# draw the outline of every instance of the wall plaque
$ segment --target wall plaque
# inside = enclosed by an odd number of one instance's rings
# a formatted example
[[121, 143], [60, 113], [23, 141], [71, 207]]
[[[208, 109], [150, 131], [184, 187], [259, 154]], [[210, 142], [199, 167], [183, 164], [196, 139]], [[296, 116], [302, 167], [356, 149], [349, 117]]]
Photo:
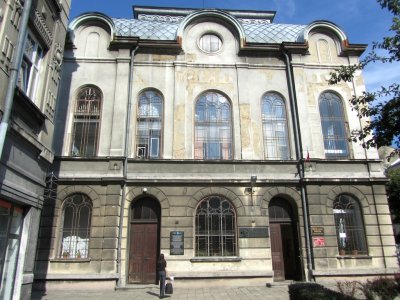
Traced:
[[239, 238], [264, 238], [269, 237], [269, 234], [268, 227], [264, 226], [266, 227], [239, 227]]
[[311, 227], [312, 235], [315, 236], [324, 236], [324, 227], [318, 226], [313, 226]]
[[323, 237], [314, 237], [313, 240], [313, 246], [316, 247], [325, 247], [325, 238]]
[[171, 231], [170, 234], [170, 255], [183, 255], [184, 253], [184, 232], [182, 231]]

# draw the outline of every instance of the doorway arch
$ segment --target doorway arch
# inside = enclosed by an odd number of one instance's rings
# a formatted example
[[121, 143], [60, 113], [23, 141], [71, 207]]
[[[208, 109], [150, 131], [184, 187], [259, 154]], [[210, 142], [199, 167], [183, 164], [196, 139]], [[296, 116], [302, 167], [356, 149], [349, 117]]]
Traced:
[[160, 248], [160, 231], [161, 209], [159, 202], [151, 197], [144, 197], [146, 198], [141, 198], [132, 203], [130, 208], [129, 227], [129, 258], [128, 279], [128, 283], [141, 284], [153, 284], [157, 282], [157, 272], [156, 265]]
[[275, 197], [270, 202], [268, 212], [269, 210], [270, 235], [271, 251], [272, 263], [274, 274], [274, 281], [293, 280], [302, 280], [302, 272], [300, 254], [300, 250], [298, 224], [298, 217], [296, 211], [291, 203], [286, 199], [279, 197]]

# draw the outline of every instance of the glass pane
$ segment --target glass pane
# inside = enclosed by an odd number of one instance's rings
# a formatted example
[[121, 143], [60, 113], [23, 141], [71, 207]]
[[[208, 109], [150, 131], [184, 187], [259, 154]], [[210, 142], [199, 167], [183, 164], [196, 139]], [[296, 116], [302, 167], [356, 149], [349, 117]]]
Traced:
[[22, 209], [15, 207], [14, 208], [13, 214], [12, 216], [10, 230], [10, 234], [20, 235], [21, 230], [22, 226], [22, 220], [23, 214], [22, 216], [23, 211]]
[[3, 276], [0, 289], [0, 299], [11, 299], [13, 291], [13, 283], [15, 276], [16, 267], [18, 255], [19, 247], [19, 240], [15, 239], [8, 239], [8, 246], [6, 252], [3, 270]]

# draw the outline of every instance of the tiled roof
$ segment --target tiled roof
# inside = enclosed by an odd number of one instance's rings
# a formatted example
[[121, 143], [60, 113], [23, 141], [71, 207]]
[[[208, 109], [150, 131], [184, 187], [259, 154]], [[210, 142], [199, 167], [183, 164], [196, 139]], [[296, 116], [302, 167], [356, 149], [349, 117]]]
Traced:
[[[180, 22], [170, 22], [152, 21], [133, 19], [118, 19], [114, 18], [113, 21], [115, 25], [115, 33], [117, 36], [130, 37], [138, 37], [142, 39], [159, 40], [176, 40], [176, 35]], [[242, 24], [246, 37], [247, 42], [258, 43], [271, 43], [292, 42], [301, 41], [301, 37], [303, 32], [306, 27], [305, 25], [275, 24], [276, 23], [254, 24], [246, 24]]]

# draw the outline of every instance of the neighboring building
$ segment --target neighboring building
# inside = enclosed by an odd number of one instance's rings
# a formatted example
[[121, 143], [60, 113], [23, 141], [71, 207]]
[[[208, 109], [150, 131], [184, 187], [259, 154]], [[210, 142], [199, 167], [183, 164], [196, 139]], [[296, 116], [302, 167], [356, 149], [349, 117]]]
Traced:
[[317, 21], [307, 25], [272, 24], [276, 12], [134, 7], [134, 19], [116, 19], [97, 13], [82, 14], [72, 22], [64, 56], [62, 84], [57, 110], [55, 172], [59, 183], [44, 205], [35, 273], [35, 277], [49, 289], [65, 282], [114, 288], [137, 283], [156, 283], [156, 260], [160, 251], [166, 255], [169, 274], [174, 274], [176, 285], [253, 284], [290, 279], [294, 280], [363, 278], [398, 272], [395, 247], [385, 189], [385, 178], [376, 149], [365, 150], [357, 143], [348, 142], [348, 136], [362, 127], [346, 100], [364, 90], [362, 75], [358, 74], [353, 82], [328, 85], [329, 73], [339, 65], [356, 63], [366, 46], [349, 43], [345, 34], [338, 26], [326, 21]]
[[[70, 7], [70, 1], [40, 0], [36, 1], [0, 0], [0, 111], [1, 127], [7, 122], [8, 126], [1, 158], [0, 171], [0, 299], [29, 299], [34, 278], [33, 274], [41, 212], [46, 184], [46, 178], [52, 166], [54, 155], [52, 142], [54, 129], [55, 105], [60, 81], [62, 60]], [[18, 48], [24, 52], [16, 86], [10, 83], [10, 87], [14, 90], [11, 105], [7, 105], [6, 92], [13, 72], [13, 62], [17, 56]], [[18, 39], [27, 28], [27, 34], [23, 47], [18, 47]], [[5, 121], [6, 111], [10, 112], [9, 122]], [[29, 13], [23, 22], [24, 8]]]

